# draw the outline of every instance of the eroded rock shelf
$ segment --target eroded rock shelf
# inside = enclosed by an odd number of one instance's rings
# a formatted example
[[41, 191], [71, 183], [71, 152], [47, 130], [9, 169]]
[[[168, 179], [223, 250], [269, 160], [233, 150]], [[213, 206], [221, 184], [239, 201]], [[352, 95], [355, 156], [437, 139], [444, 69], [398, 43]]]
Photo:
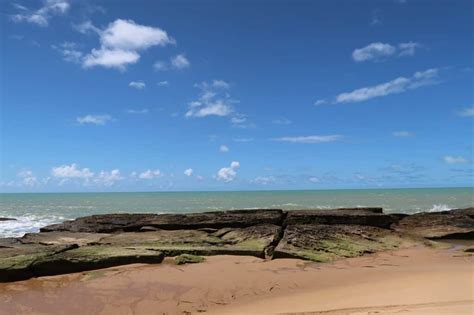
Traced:
[[35, 277], [77, 272], [133, 263], [160, 263], [164, 258], [182, 255], [249, 255], [267, 259], [278, 258], [298, 258], [319, 262], [327, 262], [346, 257], [351, 257], [423, 243], [428, 239], [456, 238], [474, 239], [474, 207], [449, 211], [409, 215], [397, 214], [384, 214], [382, 208], [342, 208], [326, 210], [296, 210], [287, 212], [277, 209], [238, 210], [187, 214], [113, 214], [88, 216], [44, 227], [39, 233], [31, 233], [19, 238], [0, 238], [0, 282], [17, 281]]

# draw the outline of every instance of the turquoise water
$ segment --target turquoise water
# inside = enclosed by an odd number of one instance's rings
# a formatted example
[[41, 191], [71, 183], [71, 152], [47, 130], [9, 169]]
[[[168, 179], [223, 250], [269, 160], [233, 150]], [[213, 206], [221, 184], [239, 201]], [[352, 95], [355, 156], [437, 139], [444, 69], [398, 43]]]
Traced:
[[13, 236], [21, 235], [27, 232], [34, 232], [44, 225], [93, 214], [127, 212], [134, 213], [140, 212], [163, 213], [179, 213], [233, 209], [268, 208], [279, 208], [289, 210], [295, 209], [344, 207], [353, 206], [382, 206], [387, 213], [394, 212], [413, 213], [421, 211], [435, 211], [470, 206], [474, 206], [474, 188], [386, 189], [360, 190], [279, 191], [223, 192], [183, 192], [109, 193], [61, 193], [39, 194], [0, 194], [0, 217], [15, 217], [18, 221], [10, 221], [0, 222], [0, 236]]

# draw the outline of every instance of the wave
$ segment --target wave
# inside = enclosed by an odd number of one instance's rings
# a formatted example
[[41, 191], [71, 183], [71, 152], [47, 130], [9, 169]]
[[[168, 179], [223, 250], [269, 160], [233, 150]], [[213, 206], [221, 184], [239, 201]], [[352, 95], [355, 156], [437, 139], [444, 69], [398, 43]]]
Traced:
[[27, 233], [39, 232], [39, 229], [47, 225], [63, 222], [67, 218], [60, 216], [46, 216], [28, 215], [24, 215], [26, 216], [17, 217], [13, 220], [4, 221], [0, 222], [0, 237], [20, 237]]
[[431, 207], [433, 208], [428, 209], [427, 213], [428, 212], [432, 212], [449, 211], [453, 209], [454, 208], [447, 206], [449, 205], [443, 204], [436, 204]]

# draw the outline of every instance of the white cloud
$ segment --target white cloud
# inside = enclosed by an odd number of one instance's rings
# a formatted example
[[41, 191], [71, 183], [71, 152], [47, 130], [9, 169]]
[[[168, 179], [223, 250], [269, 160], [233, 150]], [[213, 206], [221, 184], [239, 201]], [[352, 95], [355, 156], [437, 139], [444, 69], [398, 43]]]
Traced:
[[37, 178], [33, 173], [31, 170], [21, 170], [17, 175], [21, 180], [20, 184], [24, 186], [28, 186], [33, 187], [31, 186], [35, 186], [40, 183], [39, 182]]
[[64, 60], [68, 62], [79, 63], [81, 63], [83, 56], [82, 52], [77, 49], [77, 45], [75, 43], [69, 42], [63, 42], [62, 44], [58, 45], [52, 45], [51, 47], [55, 50], [62, 54]]
[[207, 82], [203, 82], [194, 86], [198, 87], [201, 91], [198, 100], [193, 101], [189, 103], [188, 110], [185, 115], [187, 117], [198, 117], [200, 118], [210, 116], [228, 116], [234, 112], [234, 110], [232, 106], [233, 100], [230, 99], [228, 95], [220, 93], [214, 88], [213, 84], [208, 84]]
[[230, 166], [231, 167], [225, 167], [220, 169], [217, 174], [217, 180], [220, 180], [225, 182], [229, 182], [233, 181], [236, 177], [237, 175], [236, 170], [240, 167], [240, 163], [237, 161], [233, 161]]
[[442, 158], [445, 163], [450, 164], [464, 164], [469, 163], [469, 160], [461, 156], [445, 156]]
[[213, 87], [218, 88], [228, 89], [231, 86], [228, 83], [222, 80], [213, 80], [212, 85]]
[[85, 21], [79, 24], [73, 24], [73, 28], [80, 33], [85, 34], [92, 32], [95, 33], [100, 34], [101, 32], [101, 30], [95, 26], [93, 24], [91, 21]]
[[165, 80], [166, 81], [161, 81], [157, 83], [157, 86], [168, 86], [169, 84], [169, 82]]
[[184, 175], [188, 176], [189, 177], [193, 176], [193, 169], [191, 168], [189, 168], [184, 171]]
[[156, 61], [153, 65], [153, 69], [156, 71], [164, 71], [168, 69], [167, 63], [163, 61]]
[[72, 178], [89, 179], [93, 177], [94, 173], [89, 170], [91, 169], [87, 168], [84, 168], [80, 169], [77, 164], [74, 163], [70, 165], [62, 165], [57, 167], [53, 167], [51, 171], [52, 176], [58, 178]]
[[150, 170], [150, 169], [139, 174], [138, 177], [141, 179], [154, 179], [154, 178], [162, 176], [162, 174], [160, 170], [158, 169], [154, 170]]
[[319, 183], [320, 181], [321, 180], [317, 177], [310, 177], [308, 180], [313, 183]]
[[458, 115], [462, 117], [473, 117], [474, 115], [474, 107], [470, 107], [472, 108], [466, 108], [458, 112]]
[[404, 77], [399, 77], [391, 81], [373, 86], [366, 87], [357, 89], [351, 92], [342, 93], [336, 96], [336, 103], [362, 102], [373, 98], [385, 96], [392, 94], [401, 93], [409, 90], [416, 89], [422, 86], [435, 84], [438, 83], [438, 69], [434, 68], [435, 69], [430, 69], [420, 72], [416, 72], [413, 76], [408, 78]]
[[221, 153], [225, 153], [229, 152], [229, 148], [225, 145], [221, 145], [219, 148], [219, 150]]
[[286, 137], [276, 138], [272, 140], [283, 142], [302, 143], [316, 143], [333, 142], [342, 139], [342, 135], [314, 135], [310, 136], [306, 136]]
[[355, 61], [360, 62], [370, 60], [378, 59], [392, 55], [395, 53], [396, 49], [395, 47], [386, 43], [376, 42], [368, 45], [362, 48], [355, 49], [352, 54], [352, 57]]
[[165, 30], [155, 27], [140, 25], [131, 20], [126, 20], [118, 19], [108, 25], [106, 29], [98, 31], [101, 45], [99, 49], [93, 49], [90, 54], [85, 56], [83, 62], [84, 67], [102, 66], [108, 68], [116, 68], [121, 70], [125, 69], [127, 65], [135, 63], [140, 59], [139, 51], [148, 49], [153, 46], [165, 46], [171, 44], [175, 44], [175, 40], [169, 36]]
[[320, 99], [314, 102], [314, 106], [319, 106], [324, 104], [328, 102], [324, 99]]
[[115, 169], [111, 171], [101, 171], [95, 179], [94, 181], [99, 184], [101, 184], [105, 186], [113, 186], [116, 182], [121, 180], [125, 178], [121, 176], [120, 171], [119, 169]]
[[407, 131], [394, 131], [392, 134], [393, 136], [398, 137], [409, 137], [414, 136], [414, 133]]
[[184, 69], [189, 67], [190, 66], [190, 62], [189, 61], [185, 56], [184, 54], [179, 54], [171, 59], [171, 64], [174, 68], [179, 69]]
[[165, 46], [169, 44], [175, 44], [175, 40], [168, 36], [167, 32], [159, 28], [136, 24], [133, 20], [126, 20], [118, 19], [109, 24], [105, 30], [101, 32], [100, 39], [102, 45], [109, 48], [134, 51], [144, 50], [156, 45], [161, 46]]
[[412, 56], [415, 54], [415, 50], [421, 46], [419, 43], [413, 42], [409, 42], [405, 43], [401, 43], [398, 45], [399, 51], [398, 55], [401, 56]]
[[92, 49], [91, 53], [85, 56], [83, 60], [83, 66], [86, 68], [97, 66], [101, 66], [107, 68], [116, 68], [120, 70], [124, 70], [127, 65], [136, 63], [140, 59], [140, 55], [135, 51], [131, 51], [116, 49], [101, 48], [99, 49]]
[[130, 87], [141, 90], [142, 88], [143, 90], [146, 86], [146, 83], [142, 81], [132, 81], [129, 83], [129, 87]]
[[45, 0], [43, 6], [37, 10], [30, 10], [26, 7], [21, 5], [15, 5], [15, 8], [21, 12], [11, 16], [12, 21], [17, 23], [24, 22], [35, 24], [39, 26], [44, 27], [48, 26], [50, 19], [55, 15], [60, 15], [64, 14], [69, 10], [70, 6], [69, 1], [63, 0]]
[[353, 60], [357, 62], [361, 62], [373, 60], [375, 61], [383, 59], [392, 56], [412, 56], [415, 54], [415, 50], [421, 46], [420, 44], [413, 42], [400, 43], [396, 46], [386, 43], [378, 42], [374, 42], [362, 48], [355, 49], [352, 54]]
[[149, 113], [149, 110], [145, 108], [143, 109], [128, 109], [126, 112], [130, 114], [145, 114]]
[[87, 116], [77, 117], [76, 120], [79, 124], [86, 124], [103, 125], [107, 124], [109, 121], [113, 121], [113, 118], [109, 115], [85, 115]]

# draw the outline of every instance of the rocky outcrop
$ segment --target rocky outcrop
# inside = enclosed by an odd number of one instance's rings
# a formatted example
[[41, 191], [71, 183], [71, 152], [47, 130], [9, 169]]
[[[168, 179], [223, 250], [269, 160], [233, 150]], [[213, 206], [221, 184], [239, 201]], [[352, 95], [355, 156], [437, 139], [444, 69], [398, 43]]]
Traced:
[[287, 223], [288, 225], [311, 224], [327, 224], [332, 225], [336, 224], [355, 225], [371, 226], [383, 228], [389, 228], [391, 224], [399, 220], [394, 216], [383, 214], [381, 208], [340, 208], [342, 209], [330, 210], [297, 210], [288, 212]]
[[274, 209], [224, 211], [187, 214], [114, 214], [89, 216], [42, 228], [40, 233], [27, 234], [21, 238], [0, 238], [0, 282], [21, 280], [39, 276], [68, 273], [133, 263], [160, 263], [164, 257], [177, 257], [181, 263], [203, 261], [194, 257], [223, 254], [230, 255], [250, 255], [263, 258], [291, 257], [323, 262], [406, 246], [425, 239], [450, 238], [472, 239], [474, 234], [474, 208], [460, 209], [443, 212], [410, 215], [398, 214], [384, 214], [381, 208], [342, 208], [344, 209], [282, 211]]
[[228, 227], [239, 228], [262, 224], [270, 224], [281, 225], [283, 216], [283, 210], [263, 209], [258, 209], [254, 210], [239, 210], [185, 214], [121, 214], [95, 215], [86, 217], [82, 217], [72, 221], [67, 221], [63, 223], [47, 226], [41, 229], [41, 232], [60, 231], [82, 232], [105, 233], [123, 232], [138, 231], [143, 228], [154, 228], [172, 230], [187, 229], [210, 228], [223, 228]]
[[449, 211], [426, 213], [419, 213], [405, 217], [392, 227], [395, 230], [404, 233], [430, 239], [474, 239], [474, 208], [468, 208], [464, 209], [458, 209]]
[[366, 225], [347, 225], [337, 224], [333, 225], [321, 224], [289, 224], [284, 231], [284, 235], [273, 253], [273, 258], [299, 258], [319, 262], [328, 262], [339, 258], [359, 256], [368, 253], [397, 248], [409, 242], [390, 230]]

